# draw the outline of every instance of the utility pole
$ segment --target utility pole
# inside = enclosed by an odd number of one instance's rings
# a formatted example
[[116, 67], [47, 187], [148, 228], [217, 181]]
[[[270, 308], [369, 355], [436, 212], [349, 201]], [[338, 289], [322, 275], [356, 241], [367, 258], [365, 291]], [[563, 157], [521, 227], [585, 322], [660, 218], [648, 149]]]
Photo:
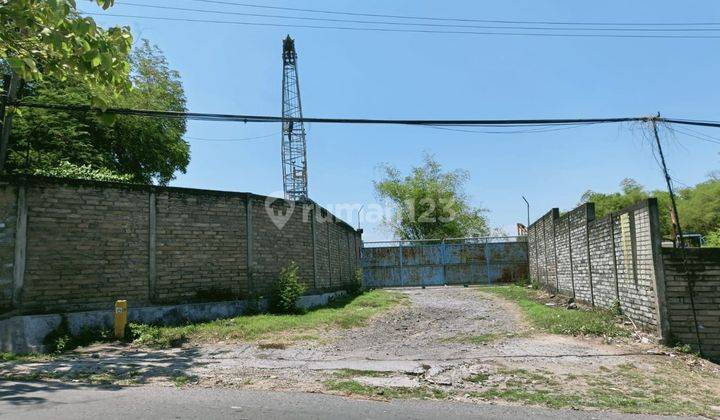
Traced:
[[680, 225], [679, 215], [677, 209], [676, 201], [672, 185], [671, 178], [668, 171], [660, 139], [657, 125], [657, 121], [660, 117], [660, 113], [655, 117], [651, 118], [652, 128], [661, 161], [661, 163], [671, 203], [671, 213], [673, 221], [674, 227], [680, 240], [679, 243], [679, 247], [684, 249], [685, 245], [684, 245], [682, 229]]
[[4, 174], [7, 155], [8, 145], [12, 125], [13, 113], [7, 113], [8, 103], [13, 103], [16, 99], [20, 82], [20, 78], [16, 73], [11, 71], [11, 74], [3, 76], [3, 94], [0, 100], [0, 121], [2, 121], [2, 129], [0, 133], [0, 174]]
[[308, 198], [306, 146], [306, 133], [304, 129], [297, 68], [297, 55], [293, 39], [288, 35], [283, 42], [282, 119], [282, 142], [281, 146], [283, 174], [283, 185], [285, 198], [291, 200], [302, 200]]
[[527, 221], [526, 230], [527, 228], [529, 233], [530, 219], [530, 205], [527, 199], [523, 196], [521, 196], [524, 201], [525, 201], [527, 209]]
[[674, 217], [675, 229], [679, 239], [679, 247], [681, 251], [683, 270], [687, 277], [689, 297], [693, 317], [696, 339], [696, 344], [698, 348], [698, 353], [702, 356], [703, 354], [695, 306], [694, 291], [695, 282], [694, 278], [690, 278], [694, 275], [688, 271], [687, 262], [687, 252], [683, 238], [683, 234], [681, 226], [674, 193], [671, 180], [664, 155], [659, 135], [657, 123], [660, 118], [659, 112], [657, 116], [649, 119], [658, 150], [663, 171], [671, 202], [671, 210]]

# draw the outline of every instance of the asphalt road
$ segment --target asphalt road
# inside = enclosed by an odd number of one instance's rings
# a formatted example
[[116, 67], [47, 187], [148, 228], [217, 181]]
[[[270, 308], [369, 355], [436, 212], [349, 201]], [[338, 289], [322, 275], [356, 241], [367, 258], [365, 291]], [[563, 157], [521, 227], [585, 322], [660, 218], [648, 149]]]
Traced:
[[210, 419], [277, 419], [338, 419], [427, 419], [450, 418], [496, 419], [525, 418], [562, 420], [567, 419], [584, 419], [658, 418], [650, 416], [633, 416], [602, 412], [585, 412], [569, 410], [551, 410], [531, 407], [484, 404], [471, 404], [447, 401], [398, 400], [390, 402], [360, 400], [329, 395], [224, 389], [206, 389], [202, 388], [180, 389], [169, 387], [142, 386], [134, 387], [107, 387], [51, 382], [19, 382], [0, 381], [0, 418], [25, 419], [133, 419], [150, 418], [154, 420], [195, 418]]

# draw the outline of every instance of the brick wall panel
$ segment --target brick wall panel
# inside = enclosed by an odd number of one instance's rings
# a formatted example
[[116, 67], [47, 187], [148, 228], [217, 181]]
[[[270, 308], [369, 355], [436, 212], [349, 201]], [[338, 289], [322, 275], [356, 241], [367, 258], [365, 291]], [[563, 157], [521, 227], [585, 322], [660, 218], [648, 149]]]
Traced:
[[127, 299], [132, 306], [148, 304], [148, 232], [149, 216], [147, 192], [87, 186], [41, 186], [29, 185], [27, 191], [28, 219], [26, 267], [22, 299], [24, 311], [69, 311], [91, 307], [111, 307], [116, 299]]

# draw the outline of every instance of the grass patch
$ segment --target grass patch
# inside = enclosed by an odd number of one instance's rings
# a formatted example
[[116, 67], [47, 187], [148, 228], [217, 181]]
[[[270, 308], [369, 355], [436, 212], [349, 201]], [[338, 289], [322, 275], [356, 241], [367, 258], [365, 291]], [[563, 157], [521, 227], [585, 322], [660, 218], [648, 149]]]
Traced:
[[120, 373], [110, 371], [98, 373], [94, 372], [72, 371], [64, 372], [45, 370], [36, 370], [31, 372], [17, 373], [0, 374], [0, 379], [5, 380], [22, 382], [51, 380], [72, 381], [96, 385], [132, 385], [138, 383], [138, 376], [141, 374], [137, 371], [131, 371]]
[[349, 296], [338, 300], [325, 307], [310, 310], [300, 314], [280, 315], [262, 314], [173, 327], [154, 326], [131, 324], [131, 333], [136, 343], [160, 348], [172, 347], [186, 341], [199, 341], [240, 340], [249, 341], [271, 338], [278, 333], [291, 333], [290, 337], [311, 337], [310, 333], [318, 329], [341, 328], [346, 329], [365, 325], [370, 318], [395, 306], [407, 302], [407, 297], [400, 293], [381, 290], [375, 290], [356, 296]]
[[447, 397], [448, 393], [440, 389], [423, 386], [414, 388], [396, 387], [382, 387], [365, 385], [353, 380], [337, 381], [331, 380], [324, 383], [329, 390], [341, 392], [348, 394], [378, 397], [389, 399], [401, 399], [405, 398], [424, 399], [443, 399]]
[[484, 373], [475, 373], [477, 374], [473, 374], [466, 378], [464, 379], [467, 381], [475, 383], [483, 383], [487, 381], [490, 377], [490, 374]]
[[266, 342], [262, 343], [258, 343], [258, 348], [263, 349], [284, 349], [288, 347], [288, 343], [282, 342]]
[[560, 408], [577, 406], [582, 405], [580, 397], [574, 396], [560, 395], [552, 391], [542, 390], [526, 390], [513, 388], [507, 389], [492, 389], [481, 392], [469, 392], [468, 396], [472, 398], [477, 398], [485, 400], [499, 399], [501, 400], [534, 405], [543, 405], [552, 408]]
[[52, 355], [42, 354], [27, 354], [23, 355], [11, 353], [4, 352], [0, 352], [0, 363], [5, 362], [18, 362], [25, 363], [40, 362], [44, 362], [52, 360]]
[[[501, 400], [556, 408], [588, 408], [618, 411], [628, 413], [642, 413], [662, 415], [690, 415], [710, 417], [718, 417], [720, 413], [715, 407], [720, 399], [720, 377], [716, 373], [688, 369], [681, 360], [658, 364], [652, 368], [636, 366], [632, 364], [622, 364], [611, 369], [605, 368], [594, 374], [574, 375], [566, 375], [564, 380], [560, 380], [549, 371], [539, 370], [530, 371], [525, 369], [498, 369], [497, 375], [504, 377], [505, 381], [492, 383], [489, 389], [468, 392], [468, 397], [486, 400]], [[481, 380], [477, 382], [485, 384], [486, 380]]]
[[501, 337], [495, 333], [482, 333], [484, 334], [472, 335], [459, 335], [443, 339], [442, 341], [452, 343], [469, 344], [480, 345], [489, 343], [497, 340]]
[[560, 307], [549, 307], [538, 301], [538, 291], [513, 285], [491, 286], [481, 289], [517, 303], [534, 326], [551, 333], [577, 336], [578, 335], [588, 335], [614, 337], [630, 336], [630, 331], [618, 323], [616, 315], [609, 311], [600, 309], [584, 310], [585, 309], [570, 310]]
[[333, 375], [339, 378], [351, 378], [360, 376], [367, 377], [384, 377], [388, 376], [390, 372], [377, 371], [371, 370], [345, 369], [339, 369], [334, 371], [333, 370]]
[[173, 382], [175, 386], [179, 388], [184, 386], [191, 382], [193, 382], [197, 379], [193, 376], [180, 375], [173, 377]]

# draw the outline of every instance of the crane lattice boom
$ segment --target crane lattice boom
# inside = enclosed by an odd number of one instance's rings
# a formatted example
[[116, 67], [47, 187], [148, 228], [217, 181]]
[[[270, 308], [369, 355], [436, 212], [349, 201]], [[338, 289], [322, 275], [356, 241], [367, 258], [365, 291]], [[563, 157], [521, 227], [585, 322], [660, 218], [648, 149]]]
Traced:
[[302, 120], [302, 112], [297, 67], [297, 55], [294, 44], [294, 40], [288, 35], [283, 42], [283, 73], [282, 114], [283, 119], [282, 130], [282, 149], [283, 183], [285, 198], [295, 200], [300, 200], [308, 198], [306, 147], [306, 134]]

